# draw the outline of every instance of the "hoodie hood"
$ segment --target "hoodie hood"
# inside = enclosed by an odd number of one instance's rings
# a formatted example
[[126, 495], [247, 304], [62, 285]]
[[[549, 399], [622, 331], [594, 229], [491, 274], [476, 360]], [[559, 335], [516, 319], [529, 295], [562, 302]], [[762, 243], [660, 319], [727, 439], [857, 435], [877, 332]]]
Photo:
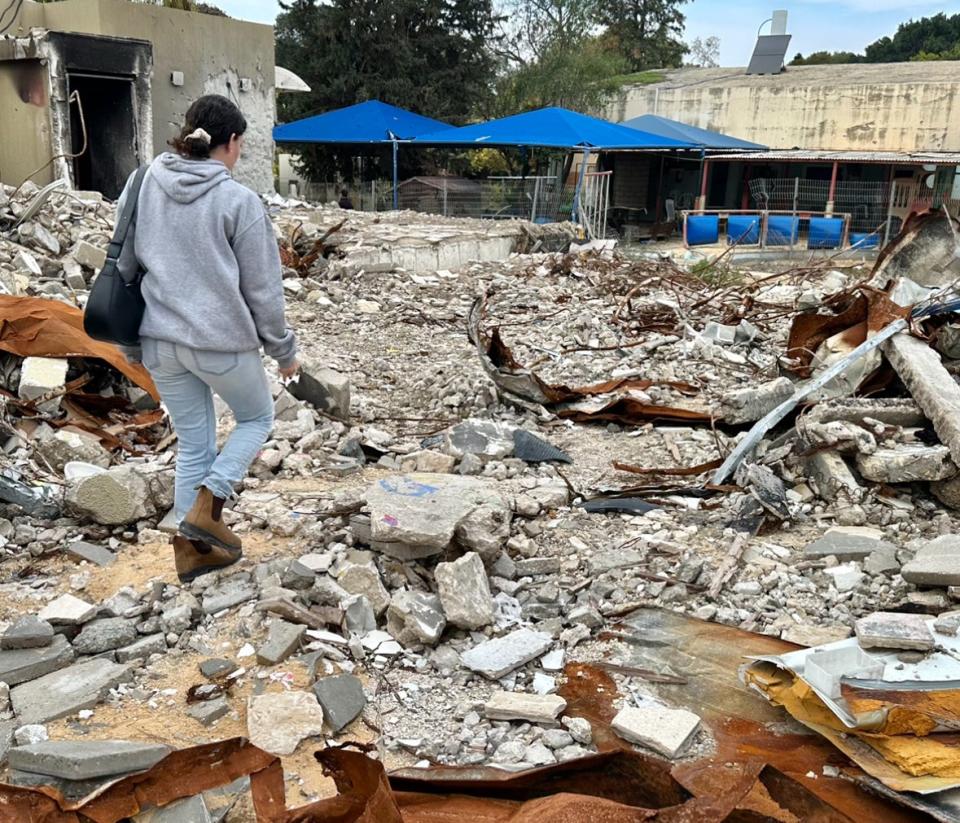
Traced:
[[194, 202], [222, 182], [232, 179], [226, 166], [219, 161], [210, 159], [199, 160], [189, 159], [170, 152], [165, 152], [152, 162], [150, 174], [164, 192], [175, 201], [186, 204]]

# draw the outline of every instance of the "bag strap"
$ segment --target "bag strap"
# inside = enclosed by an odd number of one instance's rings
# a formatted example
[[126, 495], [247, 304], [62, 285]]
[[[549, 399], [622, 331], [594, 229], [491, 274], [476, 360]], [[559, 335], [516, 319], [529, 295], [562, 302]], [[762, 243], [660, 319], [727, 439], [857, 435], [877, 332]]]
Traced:
[[139, 195], [143, 180], [148, 169], [148, 165], [143, 165], [136, 171], [123, 208], [118, 218], [114, 234], [107, 250], [107, 259], [116, 262], [119, 257], [131, 224], [135, 222]]

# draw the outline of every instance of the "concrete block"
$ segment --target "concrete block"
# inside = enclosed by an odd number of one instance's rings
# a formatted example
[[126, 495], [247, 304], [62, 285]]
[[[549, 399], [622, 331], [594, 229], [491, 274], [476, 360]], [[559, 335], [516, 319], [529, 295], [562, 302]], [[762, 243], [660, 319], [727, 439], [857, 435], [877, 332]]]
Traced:
[[937, 481], [951, 478], [957, 474], [957, 467], [951, 458], [948, 448], [942, 445], [929, 446], [908, 444], [890, 448], [878, 448], [873, 454], [858, 454], [856, 458], [857, 468], [863, 477], [874, 482], [891, 483], [904, 483], [920, 481]]
[[102, 658], [80, 662], [15, 687], [11, 691], [11, 701], [18, 720], [23, 724], [44, 723], [74, 714], [82, 709], [94, 707], [111, 689], [123, 682], [129, 682], [132, 678], [132, 667], [126, 664], [118, 664]]
[[913, 559], [907, 562], [900, 571], [904, 580], [918, 585], [937, 586], [945, 586], [960, 585], [960, 535], [944, 535], [928, 542], [919, 549]]
[[463, 653], [460, 659], [464, 666], [491, 679], [499, 679], [524, 664], [542, 655], [553, 646], [553, 637], [545, 632], [539, 632], [526, 628], [520, 628], [504, 636], [484, 641]]
[[37, 439], [35, 447], [37, 451], [50, 465], [55, 470], [62, 473], [68, 462], [81, 462], [105, 468], [111, 464], [111, 454], [101, 444], [97, 437], [88, 433], [62, 429]]
[[48, 647], [10, 650], [0, 651], [0, 681], [12, 686], [32, 680], [63, 668], [71, 663], [75, 656], [74, 650], [66, 639], [60, 635], [55, 635]]
[[302, 625], [296, 625], [283, 620], [275, 619], [270, 623], [266, 640], [262, 647], [257, 651], [257, 661], [262, 665], [271, 666], [281, 663], [297, 650], [306, 627]]
[[402, 590], [395, 593], [387, 610], [387, 630], [398, 641], [405, 646], [423, 644], [432, 645], [438, 642], [446, 624], [439, 597], [433, 594], [418, 591]]
[[54, 631], [51, 624], [33, 615], [28, 615], [19, 619], [8, 628], [0, 638], [0, 649], [7, 650], [42, 648], [49, 646], [54, 640]]
[[860, 645], [865, 648], [913, 649], [923, 651], [932, 649], [936, 643], [925, 616], [916, 614], [877, 612], [855, 621], [855, 630]]
[[883, 550], [895, 552], [897, 547], [884, 539], [882, 531], [868, 527], [855, 527], [839, 526], [830, 528], [822, 535], [804, 548], [804, 554], [809, 557], [820, 558], [832, 555], [841, 561], [863, 560], [876, 551]]
[[803, 624], [798, 624], [782, 630], [780, 639], [805, 647], [813, 647], [830, 643], [850, 637], [852, 633], [851, 628], [844, 626], [823, 626]]
[[342, 420], [349, 420], [351, 388], [347, 376], [305, 358], [301, 366], [301, 371], [297, 380], [289, 384], [286, 388], [294, 397], [313, 406], [323, 412]]
[[759, 385], [747, 387], [727, 394], [720, 399], [719, 414], [727, 425], [737, 425], [758, 421], [783, 402], [791, 397], [795, 388], [793, 382], [784, 376]]
[[117, 662], [124, 663], [131, 661], [144, 660], [155, 654], [164, 654], [167, 650], [167, 643], [163, 633], [156, 633], [145, 637], [129, 645], [116, 649], [116, 656]]
[[485, 568], [479, 555], [470, 551], [457, 560], [449, 563], [439, 563], [435, 569], [435, 578], [442, 607], [448, 623], [461, 628], [477, 629], [490, 624], [494, 621], [494, 605]]
[[66, 545], [64, 549], [66, 553], [81, 560], [84, 560], [102, 568], [108, 567], [114, 563], [116, 559], [116, 555], [111, 551], [101, 546], [81, 541], [75, 541]]
[[557, 719], [567, 706], [566, 702], [561, 696], [548, 694], [544, 695], [502, 691], [493, 694], [484, 706], [484, 716], [491, 720], [519, 720], [549, 726], [559, 725]]
[[85, 267], [94, 271], [99, 271], [105, 265], [106, 259], [106, 250], [96, 246], [86, 241], [82, 240], [75, 245], [70, 254], [72, 258]]
[[94, 620], [85, 624], [78, 636], [73, 640], [73, 646], [78, 653], [84, 655], [95, 655], [127, 646], [135, 642], [138, 638], [135, 622], [121, 617], [112, 617]]
[[117, 466], [106, 471], [74, 477], [68, 480], [65, 497], [66, 504], [78, 515], [105, 525], [120, 525], [132, 523], [151, 516], [156, 512], [155, 502], [146, 478], [131, 466]]
[[343, 562], [336, 570], [336, 583], [350, 594], [365, 596], [378, 616], [384, 613], [390, 604], [390, 595], [383, 583], [379, 572], [374, 562], [372, 553], [364, 551], [352, 550], [347, 553]]
[[335, 734], [339, 732], [355, 719], [363, 710], [367, 702], [361, 682], [358, 678], [350, 674], [342, 674], [321, 678], [314, 684], [313, 691], [323, 710], [327, 724]]
[[238, 669], [238, 665], [232, 661], [220, 658], [214, 658], [201, 661], [199, 668], [202, 675], [208, 679], [214, 680], [225, 677]]
[[614, 718], [611, 725], [616, 734], [626, 740], [649, 748], [669, 758], [674, 758], [683, 753], [699, 727], [700, 719], [696, 714], [682, 709], [673, 709], [652, 703], [637, 707], [631, 706], [621, 709]]
[[80, 780], [143, 771], [149, 769], [169, 754], [173, 749], [164, 745], [118, 740], [76, 741], [48, 740], [34, 745], [17, 747], [11, 751], [9, 760], [11, 767], [25, 771], [73, 780]]
[[38, 614], [38, 618], [54, 625], [80, 625], [92, 619], [97, 614], [97, 607], [70, 594], [64, 594], [47, 604]]
[[215, 614], [259, 597], [259, 588], [253, 583], [241, 580], [228, 580], [207, 590], [204, 594], [201, 609], [206, 614]]
[[[38, 357], [27, 357], [22, 361], [18, 395], [21, 399], [31, 401], [58, 389], [62, 389], [65, 384], [68, 367], [67, 359]], [[62, 396], [58, 395], [37, 405], [41, 411], [50, 414], [54, 413], [59, 409]]]
[[864, 580], [865, 575], [855, 563], [847, 563], [831, 568], [824, 569], [824, 574], [832, 578], [833, 584], [839, 592], [853, 591]]
[[230, 712], [230, 708], [225, 697], [221, 696], [212, 700], [199, 702], [187, 708], [187, 713], [192, 717], [205, 726], [209, 726]]

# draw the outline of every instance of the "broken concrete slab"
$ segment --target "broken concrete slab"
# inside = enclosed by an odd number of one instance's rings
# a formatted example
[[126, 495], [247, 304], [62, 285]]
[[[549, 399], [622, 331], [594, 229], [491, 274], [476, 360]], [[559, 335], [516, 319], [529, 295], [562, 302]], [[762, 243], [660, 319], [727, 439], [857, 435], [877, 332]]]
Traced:
[[915, 556], [902, 567], [901, 574], [904, 580], [918, 585], [937, 586], [960, 585], [960, 535], [943, 535], [924, 544], [917, 552]]
[[824, 569], [824, 574], [831, 578], [834, 585], [838, 592], [845, 592], [854, 590], [862, 583], [866, 576], [856, 564], [852, 562]]
[[931, 650], [937, 644], [924, 615], [886, 612], [877, 612], [855, 621], [855, 631], [860, 645], [865, 648], [913, 649], [923, 651]]
[[940, 440], [949, 450], [954, 463], [960, 464], [960, 387], [943, 365], [940, 355], [925, 342], [901, 331], [882, 344], [885, 355], [926, 417], [930, 421]]
[[202, 794], [175, 801], [161, 808], [150, 809], [140, 813], [132, 818], [132, 823], [215, 823]]
[[101, 444], [99, 438], [86, 432], [60, 429], [45, 437], [39, 437], [36, 441], [35, 449], [56, 471], [63, 472], [66, 463], [78, 461], [106, 469], [111, 463], [111, 454]]
[[123, 618], [115, 617], [98, 619], [88, 622], [74, 640], [72, 644], [78, 653], [84, 655], [94, 655], [131, 645], [138, 637], [134, 621]]
[[83, 266], [94, 271], [99, 271], [104, 265], [106, 261], [106, 251], [103, 249], [85, 240], [79, 240], [70, 252], [70, 256]]
[[38, 614], [38, 618], [54, 625], [66, 625], [71, 626], [80, 625], [92, 619], [97, 614], [97, 607], [71, 594], [64, 594], [47, 604]]
[[443, 611], [449, 624], [465, 629], [478, 629], [493, 622], [495, 610], [488, 579], [482, 560], [477, 553], [469, 552], [457, 560], [449, 563], [440, 563], [436, 566], [434, 574]]
[[72, 511], [78, 515], [104, 525], [125, 525], [152, 516], [156, 511], [147, 478], [131, 466], [117, 466], [104, 471], [72, 477], [67, 482], [65, 501]]
[[[27, 357], [22, 361], [20, 380], [18, 388], [18, 395], [22, 400], [32, 401], [58, 391], [64, 387], [69, 363], [66, 359], [41, 357]], [[59, 409], [62, 396], [62, 392], [50, 398], [39, 402], [36, 407], [47, 414], [54, 413]]]
[[167, 745], [119, 740], [76, 741], [72, 740], [48, 740], [34, 745], [16, 747], [11, 751], [9, 760], [11, 767], [24, 771], [72, 780], [82, 780], [143, 771], [151, 768], [173, 750]]
[[511, 455], [514, 447], [511, 427], [487, 420], [468, 418], [445, 431], [442, 436], [445, 451], [459, 459], [468, 454], [487, 459], [500, 460]]
[[378, 616], [384, 613], [390, 604], [390, 595], [384, 585], [371, 552], [357, 550], [350, 550], [336, 570], [336, 583], [350, 594], [364, 596], [370, 604]]
[[839, 501], [844, 502], [859, 502], [864, 497], [864, 491], [853, 474], [850, 468], [838, 453], [827, 451], [820, 451], [807, 459], [807, 470], [812, 479], [816, 482], [816, 486], [821, 498], [829, 502]]
[[547, 726], [559, 726], [557, 719], [567, 706], [566, 700], [555, 694], [530, 694], [518, 692], [501, 691], [493, 693], [484, 706], [484, 716], [491, 720], [520, 720]]
[[257, 653], [257, 660], [261, 665], [272, 666], [282, 662], [295, 652], [307, 627], [303, 625], [296, 625], [283, 620], [275, 619], [269, 625], [267, 638]]
[[[508, 500], [488, 484], [476, 478], [442, 474], [413, 474], [404, 476], [391, 476], [375, 482], [366, 492], [371, 524], [371, 547], [401, 559], [415, 559], [440, 553], [450, 545], [459, 527], [463, 525], [460, 535], [467, 544], [481, 542], [480, 546], [467, 545], [484, 551], [490, 543], [500, 548], [509, 536], [510, 508]], [[476, 512], [475, 521], [467, 520]], [[490, 536], [493, 519], [495, 523]]]
[[0, 649], [7, 650], [42, 648], [49, 646], [54, 640], [54, 630], [50, 623], [33, 615], [27, 615], [14, 622], [0, 637]]
[[553, 639], [550, 634], [521, 627], [504, 636], [487, 640], [461, 654], [461, 661], [464, 666], [491, 679], [499, 679], [520, 666], [542, 655], [552, 647]]
[[350, 415], [350, 401], [351, 391], [349, 379], [344, 375], [332, 369], [322, 366], [308, 358], [301, 365], [301, 370], [297, 378], [285, 388], [294, 397], [311, 405], [323, 412], [344, 421], [348, 420]]
[[259, 589], [254, 583], [241, 579], [228, 579], [220, 584], [207, 590], [204, 594], [201, 607], [205, 614], [214, 614], [257, 598], [259, 594]]
[[156, 634], [149, 635], [131, 644], [116, 650], [116, 656], [117, 662], [122, 663], [133, 661], [145, 661], [155, 654], [164, 654], [167, 650], [165, 635], [161, 633]]
[[780, 639], [805, 647], [814, 647], [845, 639], [851, 636], [852, 630], [845, 626], [824, 626], [804, 624], [798, 624], [782, 630]]
[[111, 551], [100, 546], [82, 541], [75, 541], [65, 546], [65, 551], [69, 554], [81, 560], [84, 560], [102, 568], [112, 565], [116, 560], [116, 555]]
[[324, 717], [322, 708], [313, 694], [300, 690], [280, 693], [269, 693], [251, 697], [248, 702], [247, 725], [250, 742], [267, 752], [277, 755], [288, 755], [293, 753], [302, 740], [322, 734]]
[[694, 713], [681, 709], [672, 709], [655, 703], [646, 703], [640, 707], [628, 706], [620, 710], [614, 718], [611, 725], [616, 734], [626, 740], [649, 748], [671, 759], [680, 755], [689, 744], [700, 725], [700, 718]]
[[69, 642], [62, 635], [55, 635], [48, 646], [39, 648], [31, 648], [0, 651], [0, 681], [10, 686], [14, 686], [37, 678], [68, 666], [74, 659], [75, 653]]
[[187, 708], [187, 713], [192, 717], [205, 726], [209, 726], [230, 712], [230, 707], [225, 697], [221, 696], [212, 700], [203, 701], [195, 704]]
[[96, 658], [81, 663], [77, 663], [15, 687], [11, 691], [11, 701], [18, 720], [23, 724], [44, 723], [74, 714], [82, 709], [94, 707], [114, 686], [131, 681], [133, 668], [127, 664], [118, 664], [103, 658]]
[[387, 610], [387, 631], [398, 641], [405, 646], [421, 644], [432, 645], [439, 641], [446, 623], [439, 596], [433, 594], [405, 589], [395, 593]]
[[727, 394], [721, 398], [718, 413], [726, 424], [737, 425], [758, 421], [783, 402], [791, 397], [795, 388], [791, 380], [784, 376], [755, 387], [751, 386]]
[[363, 710], [367, 702], [361, 681], [352, 674], [341, 674], [321, 678], [313, 684], [313, 692], [322, 708], [328, 726], [335, 735], [352, 722]]
[[871, 454], [857, 454], [856, 459], [857, 469], [865, 479], [875, 482], [890, 483], [906, 483], [920, 481], [936, 481], [949, 479], [957, 474], [957, 467], [951, 458], [949, 450], [943, 445], [902, 444], [892, 448], [879, 448]]
[[840, 561], [863, 560], [875, 551], [884, 550], [896, 552], [896, 546], [885, 540], [881, 530], [868, 527], [846, 526], [836, 526], [829, 529], [822, 535], [804, 548], [804, 555], [817, 558], [834, 556]]

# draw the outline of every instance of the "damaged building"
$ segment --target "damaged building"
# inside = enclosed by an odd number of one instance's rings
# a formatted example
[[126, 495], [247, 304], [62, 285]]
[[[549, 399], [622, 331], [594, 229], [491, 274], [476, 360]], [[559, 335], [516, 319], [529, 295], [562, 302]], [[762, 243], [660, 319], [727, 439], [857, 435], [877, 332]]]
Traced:
[[0, 45], [0, 107], [6, 113], [0, 124], [0, 180], [14, 186], [29, 178], [40, 185], [65, 177], [77, 189], [95, 190], [115, 199], [130, 172], [162, 150], [180, 127], [189, 104], [203, 94], [219, 93], [238, 103], [248, 122], [244, 154], [234, 175], [257, 192], [273, 189], [274, 43], [272, 27], [216, 16], [118, 0], [69, 0], [44, 4], [25, 1]]

